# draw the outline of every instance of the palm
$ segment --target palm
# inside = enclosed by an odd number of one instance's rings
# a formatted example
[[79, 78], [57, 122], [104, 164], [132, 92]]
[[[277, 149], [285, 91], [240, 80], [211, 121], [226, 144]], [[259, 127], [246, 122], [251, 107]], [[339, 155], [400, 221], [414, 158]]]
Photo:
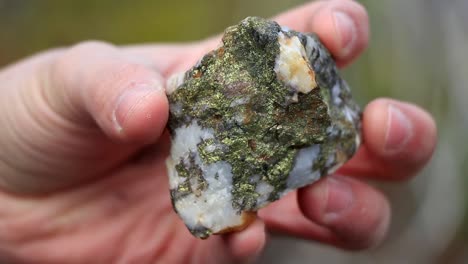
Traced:
[[[146, 154], [125, 163], [117, 170], [92, 183], [67, 191], [58, 192], [39, 198], [24, 198], [2, 196], [2, 204], [16, 204], [15, 213], [9, 212], [9, 228], [17, 230], [10, 239], [19, 241], [17, 250], [23, 257], [27, 255], [30, 262], [66, 263], [156, 263], [165, 259], [162, 263], [187, 263], [196, 255], [202, 263], [210, 263], [204, 260], [211, 259], [217, 264], [227, 250], [221, 238], [217, 237], [202, 242], [192, 237], [173, 211], [169, 197], [164, 162], [168, 143], [164, 141], [154, 147], [157, 151], [147, 150]], [[36, 237], [37, 239], [21, 244], [21, 237]], [[220, 255], [215, 257], [213, 252]], [[18, 204], [22, 205], [19, 211]]]

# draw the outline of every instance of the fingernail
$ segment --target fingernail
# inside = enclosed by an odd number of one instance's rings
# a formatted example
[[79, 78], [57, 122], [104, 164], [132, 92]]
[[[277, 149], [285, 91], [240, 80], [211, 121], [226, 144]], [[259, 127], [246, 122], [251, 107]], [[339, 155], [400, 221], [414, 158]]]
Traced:
[[116, 129], [120, 133], [124, 133], [123, 125], [126, 120], [131, 117], [134, 110], [138, 108], [136, 107], [147, 98], [156, 93], [162, 93], [162, 89], [157, 87], [147, 86], [142, 86], [126, 90], [121, 94], [117, 100], [116, 106], [112, 116], [112, 120]]
[[339, 42], [340, 40], [341, 48], [340, 57], [345, 57], [349, 55], [353, 48], [357, 38], [357, 31], [356, 26], [354, 22], [349, 15], [341, 11], [334, 11], [333, 14], [335, 25], [337, 31]]
[[346, 211], [352, 206], [354, 198], [353, 195], [352, 190], [348, 182], [345, 180], [336, 179], [332, 176], [327, 179], [327, 193], [328, 191], [327, 203], [324, 214], [322, 220], [326, 223], [333, 221], [338, 218]]
[[396, 105], [390, 104], [387, 110], [387, 130], [385, 140], [384, 151], [390, 154], [397, 153], [404, 149], [407, 144], [412, 136], [412, 125], [410, 121], [407, 117]]

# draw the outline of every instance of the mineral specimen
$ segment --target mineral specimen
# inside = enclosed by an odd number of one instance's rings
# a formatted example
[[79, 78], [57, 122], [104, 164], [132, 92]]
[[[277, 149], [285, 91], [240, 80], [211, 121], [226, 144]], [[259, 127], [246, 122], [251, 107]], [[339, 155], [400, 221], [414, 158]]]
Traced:
[[316, 36], [297, 32], [260, 18], [249, 17], [237, 25], [227, 29], [222, 40], [222, 46], [204, 56], [201, 61], [186, 73], [173, 76], [168, 80], [167, 91], [170, 104], [169, 128], [172, 140], [171, 154], [167, 161], [171, 197], [174, 208], [193, 235], [200, 238], [243, 228], [255, 217], [255, 211], [280, 198], [290, 191], [309, 184], [328, 174], [332, 173], [353, 155], [360, 143], [360, 110], [352, 100], [349, 87], [339, 76], [336, 66], [329, 53]]

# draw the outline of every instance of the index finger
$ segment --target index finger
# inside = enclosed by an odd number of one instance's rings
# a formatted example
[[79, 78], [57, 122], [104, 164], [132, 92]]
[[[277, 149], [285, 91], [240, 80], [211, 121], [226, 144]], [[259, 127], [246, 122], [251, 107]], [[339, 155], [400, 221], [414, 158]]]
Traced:
[[[308, 3], [291, 10], [278, 15], [272, 19], [282, 25], [301, 32], [315, 32], [330, 51], [340, 67], [348, 64], [354, 60], [367, 46], [369, 33], [368, 18], [366, 11], [360, 4], [354, 1], [346, 0], [332, 0], [330, 1], [317, 1]], [[221, 34], [200, 42], [181, 45], [149, 45], [126, 47], [126, 52], [133, 55], [149, 57], [153, 60], [157, 69], [166, 77], [174, 73], [188, 70], [194, 64], [206, 53], [216, 48], [221, 39]]]

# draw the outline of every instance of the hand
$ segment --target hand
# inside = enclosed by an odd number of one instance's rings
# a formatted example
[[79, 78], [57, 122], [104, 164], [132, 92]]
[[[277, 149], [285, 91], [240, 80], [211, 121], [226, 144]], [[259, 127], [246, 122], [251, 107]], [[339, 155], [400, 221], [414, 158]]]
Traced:
[[[219, 41], [217, 37], [202, 42], [182, 45], [157, 45], [121, 47], [95, 42], [79, 44], [71, 48], [49, 51], [25, 60], [0, 72], [0, 262], [17, 263], [235, 263], [250, 260], [260, 253], [265, 244], [265, 228], [290, 235], [331, 244], [343, 248], [360, 249], [375, 245], [383, 238], [389, 224], [390, 210], [388, 202], [380, 192], [361, 181], [365, 179], [390, 180], [404, 180], [415, 174], [429, 159], [435, 146], [436, 130], [433, 120], [427, 113], [413, 105], [388, 99], [379, 99], [369, 104], [364, 111], [363, 130], [365, 144], [358, 153], [338, 174], [352, 177], [333, 175], [289, 195], [259, 212], [259, 219], [243, 232], [222, 236], [214, 236], [205, 241], [193, 238], [173, 211], [170, 201], [164, 161], [168, 153], [168, 138], [164, 130], [168, 115], [168, 105], [164, 90], [165, 79], [173, 73], [186, 70], [205, 53], [215, 47]], [[365, 10], [353, 1], [332, 0], [311, 3], [285, 13], [276, 18], [279, 23], [300, 31], [316, 31], [342, 67], [362, 53], [368, 42], [368, 22]]]

